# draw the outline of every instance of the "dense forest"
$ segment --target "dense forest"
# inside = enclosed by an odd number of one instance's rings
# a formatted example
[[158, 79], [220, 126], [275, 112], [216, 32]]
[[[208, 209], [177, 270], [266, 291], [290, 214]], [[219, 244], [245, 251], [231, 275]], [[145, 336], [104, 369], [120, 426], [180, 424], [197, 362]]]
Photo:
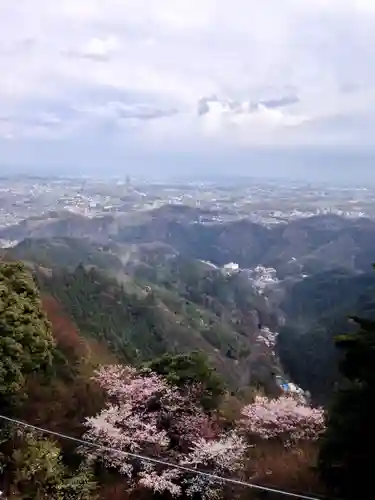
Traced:
[[[215, 368], [207, 351], [192, 343], [181, 353], [169, 343], [178, 322], [166, 323], [160, 311], [160, 296], [151, 290], [135, 289], [130, 294], [127, 286], [104, 280], [100, 272], [79, 266], [74, 270], [48, 273], [44, 270], [30, 270], [20, 262], [2, 262], [0, 268], [0, 388], [1, 415], [96, 444], [88, 447], [61, 436], [54, 436], [1, 419], [1, 487], [4, 497], [18, 499], [81, 499], [186, 498], [201, 499], [249, 498], [242, 487], [222, 483], [195, 473], [193, 469], [305, 494], [335, 494], [341, 498], [355, 499], [358, 491], [349, 486], [348, 478], [370, 487], [373, 432], [370, 409], [374, 398], [373, 359], [375, 324], [354, 316], [351, 334], [337, 337], [340, 366], [339, 387], [326, 411], [309, 405], [302, 395], [272, 394], [258, 380], [241, 392], [229, 390], [227, 378]], [[187, 287], [178, 279], [179, 271], [169, 288], [185, 295], [188, 304], [207, 306], [207, 299], [215, 304], [209, 311], [219, 318], [224, 311], [217, 307], [236, 296], [224, 292], [229, 283], [221, 276], [217, 291], [212, 281], [205, 284], [194, 299], [194, 282]], [[139, 459], [139, 454], [184, 467], [177, 469]], [[247, 310], [245, 303], [237, 309]]]
[[259, 321], [267, 321], [270, 326], [276, 322], [271, 314], [265, 315], [262, 309], [262, 301], [234, 277], [223, 275], [219, 272], [200, 275], [193, 262], [179, 264], [178, 270], [165, 268], [160, 276], [152, 282], [139, 279], [120, 283], [98, 269], [81, 265], [74, 269], [56, 269], [51, 273], [35, 270], [35, 277], [42, 292], [58, 300], [68, 316], [72, 318], [82, 334], [88, 338], [103, 342], [120, 361], [139, 365], [167, 352], [176, 353], [198, 350], [206, 353], [211, 363], [222, 375], [233, 391], [256, 380], [269, 386], [273, 385], [272, 374], [278, 367], [271, 361], [272, 353], [265, 350], [259, 355], [253, 346]]
[[[355, 329], [355, 325], [348, 316], [362, 316], [375, 320], [375, 272], [370, 272], [354, 275], [342, 269], [338, 269], [328, 272], [320, 272], [294, 284], [285, 296], [280, 306], [284, 312], [287, 319], [285, 324], [281, 327], [278, 339], [278, 351], [282, 364], [288, 371], [292, 379], [298, 384], [312, 393], [315, 400], [321, 403], [329, 401], [339, 377], [339, 363], [340, 353], [335, 346], [335, 337], [339, 331], [349, 333]], [[303, 358], [298, 354], [303, 352]]]

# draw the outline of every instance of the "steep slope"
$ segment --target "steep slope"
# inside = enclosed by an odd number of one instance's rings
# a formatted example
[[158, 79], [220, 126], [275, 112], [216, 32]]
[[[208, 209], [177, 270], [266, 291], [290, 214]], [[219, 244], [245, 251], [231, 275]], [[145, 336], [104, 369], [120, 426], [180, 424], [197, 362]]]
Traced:
[[[98, 412], [102, 406], [101, 391], [91, 379], [92, 372], [84, 374], [81, 368], [86, 367], [84, 347], [72, 324], [60, 315], [57, 304], [43, 303], [31, 275], [21, 263], [1, 261], [0, 266], [1, 298], [0, 302], [1, 376], [1, 414], [13, 418], [77, 437], [82, 435], [83, 419]], [[2, 495], [7, 498], [60, 498], [64, 487], [64, 497], [77, 498], [69, 485], [70, 477], [82, 494], [84, 487], [84, 477], [79, 478], [79, 456], [74, 453], [75, 444], [71, 441], [61, 439], [61, 448], [56, 441], [35, 433], [29, 428], [24, 428], [20, 433], [20, 427], [2, 420], [0, 450], [2, 474], [0, 480]]]
[[[122, 285], [92, 268], [88, 270], [80, 265], [76, 270], [68, 272], [55, 269], [51, 275], [38, 272], [37, 279], [42, 290], [57, 299], [85, 337], [98, 340], [105, 343], [116, 356], [121, 360], [135, 364], [150, 360], [167, 352], [173, 353], [188, 352], [196, 350], [205, 352], [215, 367], [224, 377], [233, 390], [257, 382], [268, 385], [271, 391], [275, 389], [274, 374], [275, 366], [272, 351], [257, 343], [259, 332], [259, 316], [254, 305], [248, 304], [241, 309], [233, 299], [225, 305], [213, 297], [210, 302], [209, 295], [195, 303], [188, 295], [182, 293], [175, 287], [166, 288], [155, 284], [144, 284], [143, 290], [135, 283], [131, 284], [138, 289], [138, 293], [130, 293], [129, 285]], [[232, 285], [228, 284], [226, 294], [231, 290]], [[215, 309], [214, 301], [221, 305]]]
[[293, 221], [284, 227], [280, 226], [275, 229], [276, 239], [274, 246], [268, 249], [265, 255], [265, 259], [269, 265], [277, 268], [280, 273], [286, 275], [294, 270], [298, 266], [302, 272], [309, 274], [340, 267], [353, 270], [367, 271], [371, 265], [375, 249], [375, 222], [365, 218], [349, 219], [334, 215], [322, 215]]
[[281, 328], [278, 340], [278, 351], [284, 368], [299, 385], [311, 391], [315, 399], [319, 401], [327, 401], [338, 378], [338, 354], [334, 344], [334, 336], [351, 330], [354, 325], [348, 320], [349, 315], [357, 315], [370, 318], [375, 318], [375, 273], [367, 273], [356, 275], [341, 269], [317, 274], [291, 285], [281, 305], [286, 317], [286, 324]]
[[54, 238], [27, 238], [23, 240], [18, 244], [4, 253], [4, 258], [9, 258], [32, 262], [41, 266], [48, 268], [60, 267], [75, 268], [81, 263], [87, 266], [91, 265], [101, 269], [117, 272], [122, 271], [122, 263], [120, 259], [112, 250], [111, 245], [102, 246], [91, 242], [87, 239], [66, 237], [58, 237]]
[[[85, 417], [96, 414], [102, 403], [102, 394], [98, 387], [92, 380], [94, 369], [100, 365], [117, 363], [117, 359], [108, 349], [106, 345], [102, 342], [86, 338], [82, 336], [76, 325], [66, 313], [60, 303], [53, 296], [43, 295], [41, 305], [50, 323], [56, 346], [52, 366], [47, 373], [35, 372], [26, 379], [26, 390], [27, 398], [19, 410], [19, 417], [33, 424], [48, 428], [53, 431], [66, 433], [80, 438], [83, 428], [83, 424]], [[74, 447], [74, 444], [62, 441], [63, 446], [68, 450]]]

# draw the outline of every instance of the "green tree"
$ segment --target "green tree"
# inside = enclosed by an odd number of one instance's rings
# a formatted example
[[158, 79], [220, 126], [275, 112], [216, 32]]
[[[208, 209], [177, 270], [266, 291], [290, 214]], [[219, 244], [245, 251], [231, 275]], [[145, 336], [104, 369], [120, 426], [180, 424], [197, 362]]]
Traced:
[[174, 355], [168, 353], [150, 362], [146, 366], [153, 371], [165, 377], [169, 383], [178, 387], [191, 386], [195, 384], [200, 386], [202, 390], [200, 402], [205, 410], [209, 411], [217, 408], [222, 397], [225, 391], [225, 387], [223, 381], [209, 364], [207, 357], [203, 354], [195, 351], [190, 353]]
[[9, 492], [10, 497], [19, 500], [90, 500], [94, 499], [96, 484], [93, 480], [91, 470], [82, 465], [72, 476], [62, 462], [60, 447], [55, 442], [37, 435], [30, 431], [21, 437], [15, 438], [16, 449], [8, 460], [6, 471], [10, 483]]
[[16, 262], [10, 263], [0, 262], [0, 400], [6, 401], [8, 397], [19, 393], [24, 384], [26, 374], [50, 364], [54, 344], [49, 323], [41, 308], [40, 296], [32, 278], [23, 264]]
[[375, 460], [374, 461], [375, 433], [374, 418], [375, 396], [375, 322], [355, 317], [353, 319], [359, 327], [355, 333], [338, 337], [336, 343], [339, 349], [343, 351], [343, 356], [340, 365], [340, 370], [344, 378], [332, 402], [327, 415], [327, 430], [321, 446], [319, 458], [319, 467], [323, 478], [329, 487], [342, 498], [350, 500], [357, 499], [361, 491], [368, 492], [360, 498], [373, 498], [372, 490]]

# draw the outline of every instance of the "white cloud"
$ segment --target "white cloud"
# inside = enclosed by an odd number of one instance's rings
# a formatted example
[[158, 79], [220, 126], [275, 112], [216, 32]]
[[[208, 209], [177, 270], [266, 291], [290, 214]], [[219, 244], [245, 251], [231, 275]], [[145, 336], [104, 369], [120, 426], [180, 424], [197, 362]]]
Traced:
[[3, 0], [0, 5], [0, 62], [2, 69], [0, 84], [0, 105], [5, 119], [0, 117], [0, 137], [22, 141], [26, 136], [41, 140], [53, 138], [81, 140], [91, 136], [98, 143], [110, 134], [120, 144], [128, 141], [135, 147], [184, 149], [216, 144], [232, 146], [327, 144], [372, 144], [374, 138], [371, 130], [359, 132], [360, 127], [370, 127], [375, 118], [375, 3], [371, 0], [231, 0], [106, 0], [62, 0], [55, 2], [40, 0]]
[[100, 60], [108, 60], [118, 47], [118, 43], [116, 37], [112, 36], [109, 36], [103, 39], [94, 37], [89, 40], [83, 47], [83, 48], [76, 53], [84, 57]]

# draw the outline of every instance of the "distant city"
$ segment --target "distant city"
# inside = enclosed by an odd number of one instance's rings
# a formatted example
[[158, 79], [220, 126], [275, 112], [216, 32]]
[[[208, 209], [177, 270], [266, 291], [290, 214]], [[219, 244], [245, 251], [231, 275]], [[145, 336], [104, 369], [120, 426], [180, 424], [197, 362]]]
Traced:
[[[128, 176], [123, 179], [114, 179], [18, 177], [2, 177], [0, 181], [0, 228], [11, 225], [29, 217], [39, 217], [53, 211], [70, 211], [90, 217], [106, 214], [112, 215], [151, 210], [166, 204], [185, 205], [207, 211], [207, 215], [200, 215], [196, 223], [217, 223], [244, 218], [266, 225], [285, 223], [293, 219], [303, 218], [330, 213], [352, 218], [362, 217], [375, 218], [375, 188], [365, 187], [347, 188], [307, 183], [286, 182], [254, 179], [242, 179], [225, 182], [146, 183], [134, 180]], [[10, 246], [18, 243], [14, 241], [0, 241], [1, 246]]]

